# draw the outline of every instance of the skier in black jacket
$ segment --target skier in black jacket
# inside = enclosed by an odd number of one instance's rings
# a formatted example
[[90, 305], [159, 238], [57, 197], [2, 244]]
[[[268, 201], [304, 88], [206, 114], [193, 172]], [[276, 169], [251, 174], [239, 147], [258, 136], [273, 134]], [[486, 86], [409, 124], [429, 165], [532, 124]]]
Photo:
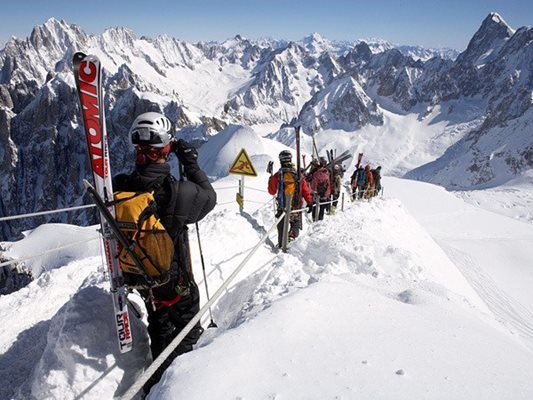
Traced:
[[377, 196], [380, 192], [382, 187], [381, 184], [381, 166], [379, 166], [375, 169], [371, 170], [374, 180], [374, 189], [373, 196]]
[[[206, 175], [198, 166], [196, 149], [183, 140], [175, 141], [172, 135], [171, 123], [164, 115], [153, 112], [138, 115], [129, 131], [136, 151], [136, 165], [133, 173], [118, 175], [114, 180], [114, 189], [120, 191], [138, 191], [155, 190], [154, 195], [157, 205], [157, 215], [175, 243], [174, 261], [171, 268], [171, 278], [169, 282], [150, 291], [140, 290], [148, 311], [148, 331], [151, 341], [151, 352], [154, 360], [187, 324], [199, 310], [199, 292], [192, 273], [186, 224], [198, 222], [212, 210], [216, 202], [216, 194]], [[199, 322], [175, 350], [145, 387], [145, 392], [159, 380], [163, 372], [176, 356], [191, 350], [204, 330]], [[171, 152], [175, 153], [183, 167], [187, 180], [178, 181], [170, 174], [170, 165], [166, 162]]]

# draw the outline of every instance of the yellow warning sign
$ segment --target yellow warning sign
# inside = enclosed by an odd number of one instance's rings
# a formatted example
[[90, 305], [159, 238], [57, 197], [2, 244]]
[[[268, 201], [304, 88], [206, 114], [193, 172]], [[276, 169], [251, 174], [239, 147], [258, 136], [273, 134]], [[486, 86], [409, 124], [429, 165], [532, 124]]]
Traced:
[[239, 153], [229, 170], [229, 173], [244, 175], [249, 176], [257, 176], [257, 173], [244, 147]]

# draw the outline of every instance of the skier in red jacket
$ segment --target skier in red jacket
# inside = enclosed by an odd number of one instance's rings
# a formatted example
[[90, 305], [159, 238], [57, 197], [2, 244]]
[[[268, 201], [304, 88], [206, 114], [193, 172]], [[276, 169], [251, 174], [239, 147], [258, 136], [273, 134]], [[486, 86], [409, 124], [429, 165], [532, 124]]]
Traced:
[[[330, 201], [331, 191], [331, 185], [329, 172], [326, 168], [327, 162], [324, 157], [320, 157], [319, 161], [321, 166], [313, 173], [311, 184], [311, 188], [315, 196], [318, 203], [326, 203]], [[317, 217], [313, 212], [313, 222], [318, 218], [318, 220], [322, 220], [324, 216], [324, 212], [329, 210], [329, 203], [327, 204], [320, 204], [318, 213]]]
[[[302, 196], [308, 205], [312, 205], [312, 197], [307, 183], [302, 173], [300, 171], [300, 195], [296, 197], [296, 171], [292, 159], [292, 155], [289, 151], [285, 150], [279, 154], [279, 158], [281, 166], [280, 170], [276, 173], [270, 176], [268, 183], [268, 192], [272, 195], [277, 195], [277, 206], [276, 219], [280, 216], [284, 210], [285, 206], [285, 195], [288, 194], [292, 195], [292, 210], [301, 209], [303, 205]], [[296, 213], [292, 213], [289, 220], [290, 224], [289, 233], [289, 240], [293, 240], [298, 236], [301, 225], [301, 212]], [[278, 225], [278, 247], [282, 246], [283, 229], [284, 219], [282, 219]]]

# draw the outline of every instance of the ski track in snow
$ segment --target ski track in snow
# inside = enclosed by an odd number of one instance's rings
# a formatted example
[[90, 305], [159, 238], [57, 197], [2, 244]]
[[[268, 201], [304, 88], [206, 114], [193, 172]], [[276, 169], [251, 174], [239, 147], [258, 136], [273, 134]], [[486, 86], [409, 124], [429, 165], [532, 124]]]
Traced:
[[533, 352], [533, 313], [512, 296], [501, 290], [495, 281], [486, 273], [481, 270], [469, 255], [448, 244], [443, 243], [441, 246], [466, 278], [485, 302], [501, 323], [514, 333], [517, 332], [524, 340], [529, 349]]
[[[502, 189], [465, 192], [447, 192], [436, 186], [432, 186], [424, 199], [416, 199], [409, 191], [414, 190], [416, 185], [428, 185], [409, 181], [402, 181], [388, 178], [389, 186], [393, 188], [409, 209], [427, 230], [469, 282], [498, 320], [509, 331], [518, 336], [531, 352], [533, 352], [533, 312], [526, 287], [531, 278], [527, 271], [530, 267], [531, 253], [527, 246], [519, 245], [533, 238], [533, 230], [529, 229], [526, 219], [520, 218], [507, 206], [511, 203], [517, 205], [518, 212], [524, 210], [531, 201], [531, 193], [526, 184], [516, 193], [511, 184], [509, 192]], [[482, 201], [471, 207], [472, 199], [478, 199]], [[487, 199], [499, 199], [489, 205]], [[405, 187], [401, 192], [399, 184]], [[433, 207], [437, 211], [427, 211]], [[531, 179], [524, 178], [527, 184]], [[450, 221], [447, 225], [444, 220]]]

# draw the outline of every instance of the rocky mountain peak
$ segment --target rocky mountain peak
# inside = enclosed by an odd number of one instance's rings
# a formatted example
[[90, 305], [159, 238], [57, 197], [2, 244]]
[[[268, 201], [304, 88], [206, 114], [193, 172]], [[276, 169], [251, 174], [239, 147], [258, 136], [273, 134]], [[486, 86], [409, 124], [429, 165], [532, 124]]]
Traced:
[[44, 48], [44, 50], [55, 50], [62, 51], [71, 46], [78, 40], [83, 38], [87, 35], [78, 26], [69, 24], [62, 20], [58, 20], [54, 18], [49, 18], [44, 24], [35, 26], [29, 38], [29, 41], [34, 48], [38, 51]]
[[134, 46], [134, 43], [137, 38], [134, 32], [128, 28], [120, 27], [113, 27], [105, 30], [102, 36], [105, 42], [119, 46], [121, 45]]
[[481, 66], [492, 60], [496, 57], [498, 52], [506, 41], [514, 34], [514, 30], [496, 13], [492, 12], [484, 19], [480, 27], [469, 42], [467, 49], [458, 56], [457, 61], [462, 64], [471, 64]]
[[346, 75], [334, 81], [322, 90], [318, 92], [303, 106], [298, 118], [306, 132], [315, 132], [325, 129], [340, 129], [348, 131], [354, 131], [368, 124], [377, 125], [383, 125], [383, 115], [376, 103], [369, 97], [356, 79], [350, 75]]
[[332, 51], [332, 45], [330, 41], [324, 38], [319, 34], [320, 33], [315, 32], [303, 38], [302, 43], [303, 47], [313, 56], [317, 57], [321, 54], [326, 51]]
[[513, 35], [514, 31], [503, 19], [499, 14], [495, 12], [491, 12], [483, 21], [479, 29], [474, 36], [473, 39], [475, 39], [477, 34], [484, 35], [488, 34], [494, 36], [498, 38], [508, 38]]
[[326, 39], [318, 33], [314, 32], [307, 36], [302, 39], [303, 44], [307, 46], [312, 45], [310, 46], [322, 45], [328, 42], [328, 40]]

